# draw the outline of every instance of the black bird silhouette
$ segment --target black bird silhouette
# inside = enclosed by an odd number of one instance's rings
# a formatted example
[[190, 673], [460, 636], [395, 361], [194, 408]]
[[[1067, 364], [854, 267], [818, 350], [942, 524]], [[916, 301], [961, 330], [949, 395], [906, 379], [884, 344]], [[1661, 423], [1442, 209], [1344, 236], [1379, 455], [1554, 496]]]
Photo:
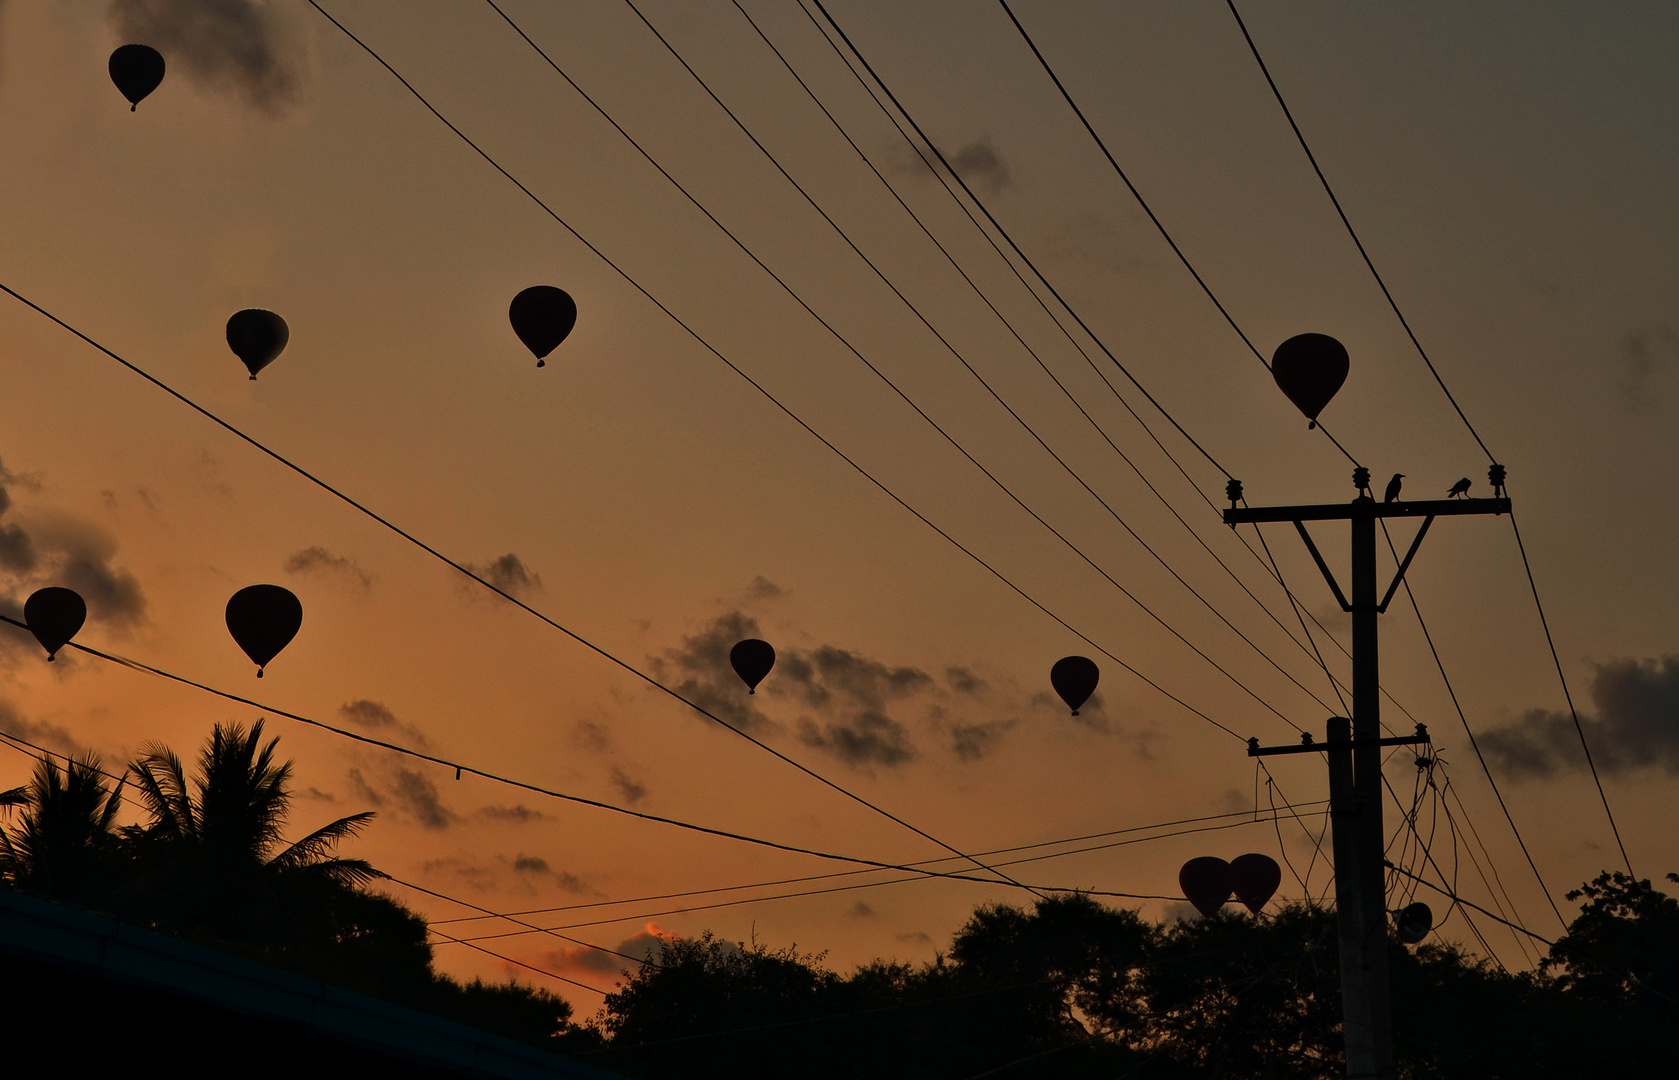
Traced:
[[1463, 478], [1454, 484], [1448, 493], [1448, 497], [1455, 497], [1461, 495], [1466, 495], [1471, 485], [1471, 481], [1467, 478]]
[[1402, 480], [1405, 474], [1398, 474], [1396, 473], [1389, 482], [1386, 488], [1384, 499], [1384, 503], [1390, 503], [1396, 501], [1400, 493]]

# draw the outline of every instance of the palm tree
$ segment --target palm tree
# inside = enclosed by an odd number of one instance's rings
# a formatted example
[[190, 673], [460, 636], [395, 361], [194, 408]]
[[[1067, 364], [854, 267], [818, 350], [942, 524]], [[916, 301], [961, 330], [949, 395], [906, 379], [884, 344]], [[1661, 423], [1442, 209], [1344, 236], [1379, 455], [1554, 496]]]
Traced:
[[0, 807], [23, 809], [17, 826], [0, 831], [0, 877], [16, 889], [49, 899], [88, 905], [98, 904], [117, 887], [124, 863], [114, 822], [121, 806], [122, 784], [110, 786], [97, 758], [90, 755], [79, 760], [68, 759], [62, 771], [49, 759], [43, 758], [28, 785], [0, 793]]
[[163, 745], [148, 745], [130, 769], [151, 822], [124, 830], [125, 843], [137, 860], [138, 873], [122, 899], [127, 913], [208, 944], [377, 993], [379, 984], [430, 983], [430, 952], [423, 920], [395, 901], [364, 888], [384, 875], [364, 860], [336, 856], [337, 845], [359, 833], [374, 817], [372, 811], [354, 814], [329, 823], [288, 845], [282, 835], [290, 803], [291, 762], [275, 760], [276, 738], [264, 742], [260, 720], [248, 730], [238, 724], [216, 725], [190, 780], [180, 757]]

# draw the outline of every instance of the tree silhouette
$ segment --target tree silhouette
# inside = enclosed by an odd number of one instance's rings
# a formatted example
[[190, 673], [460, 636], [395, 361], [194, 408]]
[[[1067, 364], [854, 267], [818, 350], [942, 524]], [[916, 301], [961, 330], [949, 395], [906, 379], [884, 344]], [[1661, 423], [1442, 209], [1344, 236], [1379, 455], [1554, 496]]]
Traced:
[[0, 877], [16, 888], [49, 899], [87, 906], [101, 902], [116, 888], [122, 872], [122, 855], [114, 823], [121, 806], [121, 785], [110, 786], [95, 756], [67, 761], [62, 771], [50, 760], [41, 760], [28, 785], [0, 793], [0, 806], [22, 809], [18, 824], [0, 832]]

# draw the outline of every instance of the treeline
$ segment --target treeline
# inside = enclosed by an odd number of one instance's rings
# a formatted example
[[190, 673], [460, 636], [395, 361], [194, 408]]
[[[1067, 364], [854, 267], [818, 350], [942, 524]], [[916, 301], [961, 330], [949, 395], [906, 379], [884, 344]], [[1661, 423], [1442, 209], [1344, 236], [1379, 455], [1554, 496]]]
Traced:
[[[369, 825], [373, 813], [355, 814], [326, 824], [291, 845], [281, 841], [291, 802], [291, 763], [275, 758], [277, 739], [264, 741], [261, 721], [252, 727], [217, 725], [191, 771], [168, 747], [150, 745], [120, 773], [109, 773], [92, 757], [59, 766], [43, 759], [28, 785], [0, 793], [0, 804], [13, 820], [0, 833], [0, 882], [20, 892], [106, 914], [215, 949], [538, 1045], [600, 1044], [591, 1031], [571, 1025], [571, 1004], [554, 994], [518, 984], [461, 983], [434, 971], [425, 920], [405, 905], [369, 887], [383, 875], [365, 861], [338, 856], [337, 846]], [[125, 794], [142, 807], [141, 824], [116, 825]]]
[[[1338, 945], [1332, 911], [1296, 903], [1256, 918], [1242, 914], [1161, 925], [1080, 895], [1053, 896], [1028, 907], [982, 905], [930, 964], [877, 961], [841, 975], [818, 955], [703, 937], [669, 942], [653, 961], [625, 975], [596, 1018], [578, 1024], [564, 999], [521, 984], [461, 984], [434, 972], [423, 919], [373, 888], [378, 871], [335, 853], [372, 815], [342, 818], [291, 845], [282, 844], [290, 764], [276, 762], [257, 728], [217, 727], [190, 780], [178, 757], [150, 748], [126, 774], [148, 820], [116, 828], [119, 791], [93, 762], [40, 766], [30, 786], [0, 796], [15, 808], [15, 822], [0, 833], [0, 876], [13, 888], [99, 910], [234, 953], [540, 1045], [632, 1077], [965, 1080], [969, 1078], [1329, 1078], [1342, 1076]], [[1568, 896], [1580, 911], [1537, 970], [1511, 973], [1447, 944], [1390, 945], [1397, 1051], [1403, 1077], [1578, 1078], [1629, 1070], [1667, 1076], [1679, 1047], [1679, 903], [1645, 881], [1607, 872]]]

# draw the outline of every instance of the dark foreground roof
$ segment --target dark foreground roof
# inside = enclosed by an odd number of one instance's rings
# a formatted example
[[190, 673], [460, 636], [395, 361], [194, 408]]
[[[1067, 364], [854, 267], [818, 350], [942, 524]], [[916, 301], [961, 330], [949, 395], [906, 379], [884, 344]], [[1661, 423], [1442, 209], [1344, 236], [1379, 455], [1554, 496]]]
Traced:
[[135, 1068], [154, 1063], [172, 1076], [214, 1075], [319, 1080], [324, 1076], [464, 1076], [519, 1080], [612, 1080], [614, 1075], [469, 1027], [81, 911], [0, 889], [0, 1030], [12, 1075], [101, 1075], [121, 1062]]

